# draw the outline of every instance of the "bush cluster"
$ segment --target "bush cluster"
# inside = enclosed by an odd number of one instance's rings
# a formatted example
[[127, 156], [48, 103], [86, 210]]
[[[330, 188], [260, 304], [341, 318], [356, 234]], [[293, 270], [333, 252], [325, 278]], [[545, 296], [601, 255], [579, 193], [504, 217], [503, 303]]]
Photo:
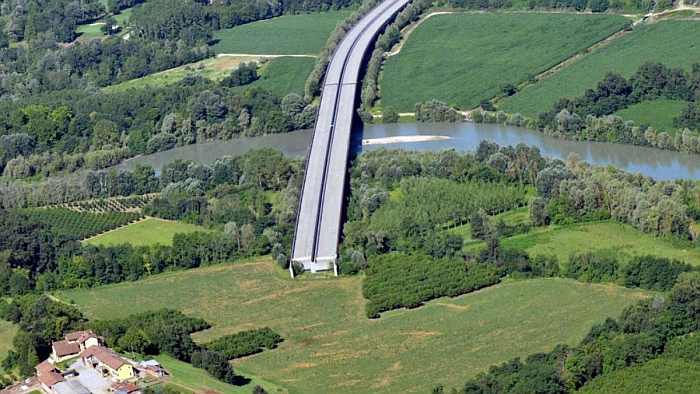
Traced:
[[261, 352], [265, 349], [275, 349], [277, 345], [283, 341], [282, 337], [274, 331], [268, 327], [243, 331], [230, 335], [219, 338], [205, 345], [207, 349], [221, 353], [229, 360], [255, 354]]

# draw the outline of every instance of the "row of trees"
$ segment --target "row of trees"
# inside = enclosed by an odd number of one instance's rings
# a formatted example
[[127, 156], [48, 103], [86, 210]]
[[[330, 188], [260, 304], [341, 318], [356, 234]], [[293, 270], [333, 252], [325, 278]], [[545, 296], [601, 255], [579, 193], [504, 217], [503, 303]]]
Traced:
[[277, 333], [268, 327], [263, 328], [248, 330], [221, 337], [205, 345], [206, 349], [221, 353], [229, 360], [259, 353], [266, 349], [275, 349], [277, 345], [283, 341], [282, 337]]
[[342, 21], [330, 35], [320, 53], [317, 62], [305, 83], [304, 98], [309, 102], [320, 93], [320, 88], [332, 55], [337, 46], [342, 40], [345, 35], [361, 18], [378, 4], [381, 0], [364, 0], [360, 7]]
[[501, 276], [498, 270], [492, 266], [477, 264], [466, 264], [462, 261], [454, 259], [434, 259], [428, 256], [418, 254], [412, 255], [393, 253], [372, 258], [363, 283], [363, 295], [368, 301], [366, 308], [367, 317], [378, 318], [381, 312], [404, 307], [413, 308], [420, 306], [425, 302], [432, 299], [445, 296], [455, 296], [480, 289], [497, 283]]
[[574, 254], [570, 257], [564, 271], [564, 276], [586, 282], [617, 282], [627, 287], [640, 288], [657, 291], [667, 291], [671, 289], [680, 275], [694, 269], [689, 264], [661, 257], [649, 256], [637, 256], [624, 264], [620, 264], [615, 255], [607, 252], [588, 252]]
[[671, 69], [660, 63], [645, 63], [628, 79], [616, 73], [608, 73], [595, 89], [588, 89], [582, 97], [573, 99], [563, 98], [556, 103], [551, 111], [540, 115], [540, 127], [550, 126], [554, 116], [564, 109], [583, 117], [587, 115], [601, 116], [611, 114], [632, 104], [648, 100], [663, 98], [688, 101], [695, 101], [700, 94], [700, 64], [694, 64], [689, 72], [679, 69]]
[[[590, 89], [581, 97], [573, 99], [564, 98], [558, 101], [550, 111], [540, 114], [536, 126], [548, 134], [559, 135], [575, 139], [636, 144], [697, 153], [700, 152], [700, 135], [690, 130], [700, 130], [700, 110], [697, 101], [700, 96], [700, 64], [695, 64], [688, 73], [681, 69], [670, 69], [660, 63], [647, 63], [628, 79], [616, 74], [610, 73], [598, 85], [596, 89]], [[658, 132], [647, 125], [635, 125], [611, 114], [638, 102], [663, 98], [688, 101], [688, 106], [673, 122], [680, 131], [670, 135], [667, 131]]]

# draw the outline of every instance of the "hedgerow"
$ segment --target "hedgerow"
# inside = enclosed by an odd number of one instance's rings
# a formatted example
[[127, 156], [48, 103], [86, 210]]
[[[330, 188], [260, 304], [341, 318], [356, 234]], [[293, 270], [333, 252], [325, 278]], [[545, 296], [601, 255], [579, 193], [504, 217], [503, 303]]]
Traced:
[[218, 352], [226, 356], [228, 360], [255, 354], [261, 352], [265, 349], [275, 349], [279, 343], [283, 341], [282, 337], [277, 333], [268, 327], [263, 328], [250, 330], [240, 332], [219, 338], [204, 346], [210, 350]]

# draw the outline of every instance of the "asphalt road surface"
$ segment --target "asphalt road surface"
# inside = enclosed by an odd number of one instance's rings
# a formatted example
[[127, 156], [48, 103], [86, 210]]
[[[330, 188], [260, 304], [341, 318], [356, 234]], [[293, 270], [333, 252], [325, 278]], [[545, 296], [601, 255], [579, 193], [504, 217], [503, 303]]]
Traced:
[[315, 126], [314, 135], [307, 161], [293, 246], [292, 261], [303, 264], [305, 269], [313, 272], [333, 269], [338, 255], [338, 243], [340, 235], [345, 182], [352, 126], [358, 89], [360, 70], [366, 54], [377, 35], [410, 0], [386, 0], [367, 13], [346, 35], [336, 49], [329, 64], [322, 89], [321, 100]]

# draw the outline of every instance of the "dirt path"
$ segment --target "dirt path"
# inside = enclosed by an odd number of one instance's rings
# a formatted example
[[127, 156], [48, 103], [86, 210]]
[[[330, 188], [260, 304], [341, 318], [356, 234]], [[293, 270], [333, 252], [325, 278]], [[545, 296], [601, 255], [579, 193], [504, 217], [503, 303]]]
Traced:
[[415, 29], [419, 27], [423, 23], [430, 18], [434, 16], [439, 15], [451, 14], [458, 13], [455, 11], [437, 11], [426, 15], [425, 17], [419, 19], [416, 23], [410, 24], [401, 31], [401, 39], [398, 44], [395, 45], [390, 52], [386, 53], [386, 57], [396, 56], [402, 49], [404, 44]]
[[[113, 229], [97, 234], [85, 239], [84, 239], [79, 242], [87, 242], [93, 239], [112, 232], [122, 229], [130, 225], [142, 222], [149, 219], [160, 219], [158, 218], [154, 218], [149, 216], [145, 216], [135, 221], [131, 222], [130, 222], [122, 226], [117, 227]], [[165, 219], [161, 219], [159, 220], [163, 220]]]
[[316, 55], [302, 54], [254, 54], [232, 53], [222, 53], [216, 55], [217, 58], [226, 57], [245, 57], [268, 58], [278, 58], [285, 57], [306, 58], [316, 58]]

